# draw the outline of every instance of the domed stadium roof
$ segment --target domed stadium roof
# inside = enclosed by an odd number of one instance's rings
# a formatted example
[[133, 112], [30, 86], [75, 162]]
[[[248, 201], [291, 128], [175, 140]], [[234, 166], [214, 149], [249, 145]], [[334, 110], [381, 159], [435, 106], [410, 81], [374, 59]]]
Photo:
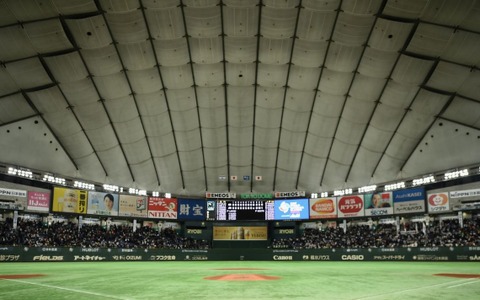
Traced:
[[480, 1], [468, 0], [422, 1], [364, 0], [302, 0], [222, 0], [124, 0], [2, 0], [0, 7], [0, 162], [84, 180], [173, 193], [177, 195], [203, 196], [207, 192], [262, 193], [297, 190], [317, 192], [393, 182], [439, 171], [480, 163]]

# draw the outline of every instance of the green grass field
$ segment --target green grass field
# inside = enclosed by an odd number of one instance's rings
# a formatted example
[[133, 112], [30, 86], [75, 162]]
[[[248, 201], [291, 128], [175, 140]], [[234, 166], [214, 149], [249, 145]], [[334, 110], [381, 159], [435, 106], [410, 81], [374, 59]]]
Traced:
[[[480, 278], [460, 278], [434, 275], [439, 273], [480, 275], [480, 263], [456, 262], [267, 262], [245, 261], [203, 262], [146, 262], [56, 263], [0, 263], [0, 276], [12, 275], [41, 274], [45, 276], [26, 278], [0, 279], [0, 299], [149, 299], [290, 299], [480, 299]], [[278, 276], [277, 280], [248, 281], [253, 274], [265, 276]], [[235, 280], [205, 280], [206, 277], [223, 275]]]

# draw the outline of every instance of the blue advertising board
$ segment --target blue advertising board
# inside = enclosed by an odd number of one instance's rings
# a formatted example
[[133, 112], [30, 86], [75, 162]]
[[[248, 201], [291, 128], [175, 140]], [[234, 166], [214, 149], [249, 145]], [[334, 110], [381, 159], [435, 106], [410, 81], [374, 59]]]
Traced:
[[290, 199], [274, 200], [274, 220], [304, 220], [309, 219], [309, 199], [305, 198], [298, 199]]
[[177, 215], [178, 220], [205, 220], [206, 205], [206, 201], [202, 199], [184, 199], [178, 198], [178, 217]]

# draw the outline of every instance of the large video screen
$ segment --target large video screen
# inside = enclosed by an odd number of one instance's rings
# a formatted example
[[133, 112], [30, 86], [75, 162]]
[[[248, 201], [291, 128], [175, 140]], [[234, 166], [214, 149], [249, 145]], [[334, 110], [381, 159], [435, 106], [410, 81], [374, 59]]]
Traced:
[[[264, 220], [274, 220], [274, 204], [273, 200], [266, 201], [258, 200], [219, 200], [215, 202], [215, 219], [219, 221], [239, 221], [243, 220], [247, 221]], [[207, 204], [207, 211], [208, 209], [208, 202]]]
[[292, 199], [274, 200], [274, 220], [304, 220], [309, 219], [309, 199], [305, 198], [298, 199]]

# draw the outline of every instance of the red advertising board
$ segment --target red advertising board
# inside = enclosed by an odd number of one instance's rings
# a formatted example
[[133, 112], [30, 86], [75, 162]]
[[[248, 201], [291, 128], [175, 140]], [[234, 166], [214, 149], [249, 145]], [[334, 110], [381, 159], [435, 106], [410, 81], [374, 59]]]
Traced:
[[336, 200], [333, 196], [333, 198], [328, 198], [310, 199], [310, 219], [318, 219], [337, 218], [337, 213]]
[[357, 217], [364, 216], [364, 202], [363, 195], [349, 195], [347, 196], [339, 197], [337, 203], [338, 213], [338, 217]]
[[176, 198], [169, 198], [149, 197], [148, 200], [148, 218], [169, 219], [177, 219], [178, 211], [178, 204]]

